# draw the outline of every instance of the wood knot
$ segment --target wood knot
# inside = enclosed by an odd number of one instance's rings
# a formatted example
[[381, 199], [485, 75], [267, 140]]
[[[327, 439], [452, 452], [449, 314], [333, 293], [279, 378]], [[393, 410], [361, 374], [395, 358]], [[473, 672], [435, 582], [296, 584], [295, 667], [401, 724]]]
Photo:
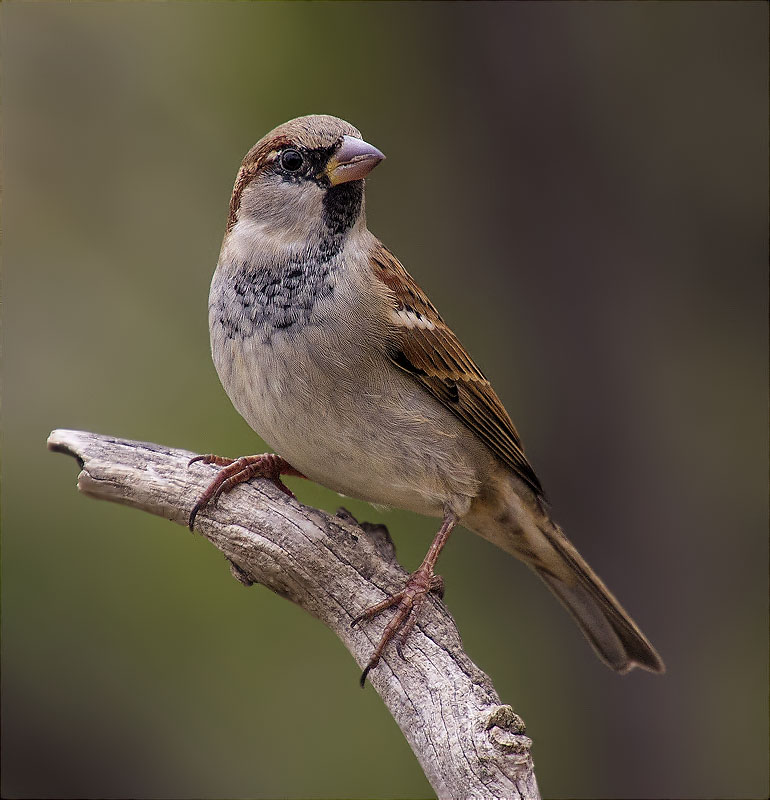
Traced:
[[232, 576], [242, 584], [248, 587], [252, 586], [255, 582], [247, 572], [242, 569], [234, 562], [228, 559]]
[[389, 563], [396, 563], [396, 551], [395, 546], [385, 525], [366, 522], [359, 523], [353, 515], [346, 509], [341, 507], [337, 510], [336, 517], [357, 526], [365, 533], [367, 538], [374, 546], [380, 556]]
[[510, 754], [515, 754], [520, 759], [529, 759], [532, 741], [526, 734], [526, 728], [522, 719], [515, 713], [510, 705], [490, 706], [484, 714], [484, 728], [491, 743], [498, 749]]

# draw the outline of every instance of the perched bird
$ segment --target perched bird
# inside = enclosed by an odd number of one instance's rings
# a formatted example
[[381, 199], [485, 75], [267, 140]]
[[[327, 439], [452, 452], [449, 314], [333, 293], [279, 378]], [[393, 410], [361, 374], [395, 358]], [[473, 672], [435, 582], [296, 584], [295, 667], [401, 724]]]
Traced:
[[518, 433], [493, 388], [419, 286], [390, 251], [367, 228], [364, 207], [364, 178], [385, 157], [350, 124], [333, 116], [315, 115], [297, 118], [270, 131], [246, 154], [235, 181], [224, 240], [208, 298], [212, 355], [220, 380], [238, 412], [277, 453], [227, 459], [212, 455], [193, 458], [223, 467], [189, 515], [191, 528], [200, 509], [237, 484], [254, 477], [267, 477], [288, 493], [280, 475], [301, 475], [347, 496], [442, 518], [442, 525], [420, 567], [409, 578], [402, 591], [360, 614], [354, 624], [392, 607], [395, 611], [361, 678], [361, 684], [394, 636], [399, 651], [427, 594], [443, 587], [433, 568], [453, 528], [459, 523], [529, 564], [568, 609], [602, 661], [622, 674], [637, 666], [660, 673], [665, 667], [655, 649], [551, 518], [540, 483], [524, 453]]

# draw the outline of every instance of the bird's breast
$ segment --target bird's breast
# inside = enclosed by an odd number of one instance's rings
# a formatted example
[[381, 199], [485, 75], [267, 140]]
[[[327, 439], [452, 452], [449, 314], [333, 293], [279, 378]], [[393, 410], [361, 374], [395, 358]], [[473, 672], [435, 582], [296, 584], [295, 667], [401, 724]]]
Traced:
[[255, 337], [268, 340], [276, 333], [297, 329], [312, 323], [316, 307], [330, 297], [334, 290], [335, 278], [333, 266], [328, 263], [289, 263], [279, 270], [270, 270], [242, 267], [231, 273], [215, 274], [209, 298], [210, 327], [217, 326], [224, 336], [233, 339]]
[[344, 416], [352, 411], [350, 398], [356, 395], [355, 378], [360, 375], [367, 357], [364, 337], [355, 341], [356, 331], [352, 321], [367, 317], [360, 309], [360, 295], [345, 276], [343, 265], [333, 262], [314, 261], [309, 263], [285, 264], [279, 269], [218, 268], [212, 283], [209, 302], [209, 318], [213, 359], [222, 384], [241, 415], [270, 444], [284, 456], [295, 437], [289, 430], [317, 427], [316, 419], [328, 419], [330, 415]]
[[215, 275], [210, 297], [210, 326], [213, 359], [221, 381], [237, 410], [266, 443], [308, 477], [339, 492], [386, 505], [441, 515], [444, 504], [456, 496], [472, 496], [476, 492], [479, 456], [466, 429], [451, 414], [418, 387], [414, 379], [394, 366], [384, 354], [373, 302], [341, 268], [317, 269], [308, 287], [307, 272], [285, 272], [279, 280], [262, 276]]

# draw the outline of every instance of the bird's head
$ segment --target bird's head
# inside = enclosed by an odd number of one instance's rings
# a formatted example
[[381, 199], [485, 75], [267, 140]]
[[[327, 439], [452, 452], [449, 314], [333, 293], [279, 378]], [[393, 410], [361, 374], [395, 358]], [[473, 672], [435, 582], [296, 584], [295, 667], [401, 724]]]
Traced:
[[344, 120], [328, 115], [309, 115], [286, 122], [265, 135], [245, 156], [237, 176], [230, 205], [227, 234], [251, 236], [256, 230], [261, 237], [272, 239], [276, 247], [282, 242], [302, 247], [332, 239], [339, 240], [363, 217], [363, 178], [385, 157], [378, 149], [363, 141], [358, 130]]

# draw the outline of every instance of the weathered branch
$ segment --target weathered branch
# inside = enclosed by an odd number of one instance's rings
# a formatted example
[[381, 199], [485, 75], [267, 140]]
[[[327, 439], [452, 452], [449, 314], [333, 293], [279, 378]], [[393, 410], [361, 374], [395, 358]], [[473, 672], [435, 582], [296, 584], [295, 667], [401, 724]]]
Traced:
[[[239, 488], [199, 515], [195, 529], [211, 541], [231, 561], [234, 576], [246, 584], [258, 582], [294, 602], [327, 625], [341, 640], [359, 664], [365, 665], [387, 622], [387, 614], [352, 630], [350, 623], [357, 613], [403, 587], [407, 575], [396, 561], [394, 549], [385, 527], [358, 523], [345, 511], [335, 517], [292, 500], [263, 480]], [[530, 750], [531, 740], [525, 735], [522, 721], [509, 706], [501, 704], [490, 680], [465, 654], [453, 620], [441, 601], [432, 596], [421, 610], [419, 622], [404, 646], [405, 661], [390, 647], [369, 677], [414, 751], [430, 783], [440, 798], [539, 798]], [[88, 496], [133, 506], [185, 525], [192, 505], [214, 474], [214, 467], [197, 464], [187, 468], [192, 452], [78, 431], [56, 430], [49, 436], [48, 448], [74, 456], [82, 466], [77, 487]]]

